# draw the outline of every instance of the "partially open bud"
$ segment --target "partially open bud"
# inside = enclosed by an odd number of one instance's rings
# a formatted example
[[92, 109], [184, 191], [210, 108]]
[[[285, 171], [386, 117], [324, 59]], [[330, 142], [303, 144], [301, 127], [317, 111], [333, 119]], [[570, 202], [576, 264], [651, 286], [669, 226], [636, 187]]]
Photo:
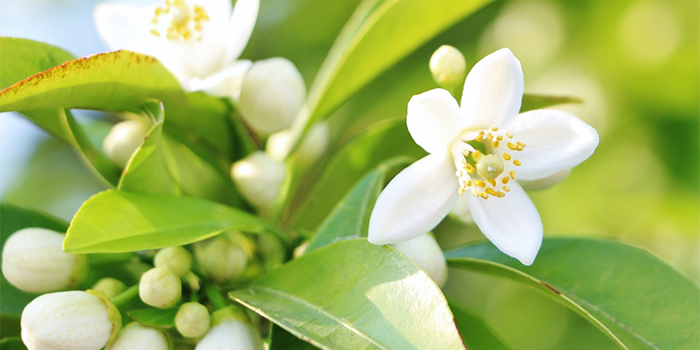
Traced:
[[236, 280], [242, 275], [247, 265], [249, 255], [246, 249], [244, 241], [245, 237], [239, 234], [232, 234], [224, 233], [207, 242], [204, 243], [198, 251], [198, 258], [207, 276], [218, 283], [223, 283]]
[[112, 278], [101, 278], [92, 288], [92, 290], [97, 290], [105, 294], [107, 298], [111, 299], [123, 292], [127, 287], [124, 283], [116, 279]]
[[189, 302], [181, 305], [175, 317], [175, 326], [182, 336], [190, 338], [197, 338], [202, 336], [209, 330], [211, 319], [210, 314], [205, 306], [197, 302]]
[[108, 158], [124, 169], [133, 154], [142, 144], [151, 127], [144, 122], [139, 120], [130, 120], [116, 124], [111, 130], [103, 142], [103, 149]]
[[451, 89], [461, 84], [463, 84], [466, 76], [466, 62], [464, 57], [460, 51], [453, 46], [443, 45], [436, 50], [431, 57], [429, 65], [433, 78], [437, 84], [447, 89]]
[[229, 316], [217, 317], [217, 313], [221, 315], [227, 312], [227, 308], [219, 311], [215, 312], [214, 318], [215, 320], [214, 325], [201, 340], [197, 345], [196, 350], [210, 350], [229, 349], [252, 350], [263, 350], [264, 348], [262, 340], [256, 328], [249, 322], [241, 317]]
[[536, 190], [541, 190], [549, 188], [559, 183], [564, 180], [568, 176], [572, 169], [565, 169], [547, 177], [535, 180], [528, 180], [518, 179], [518, 184], [520, 184], [522, 188], [529, 191]]
[[[330, 128], [327, 122], [320, 122], [311, 127], [301, 142], [292, 155], [295, 162], [299, 163], [300, 166], [305, 167], [311, 166], [319, 161], [328, 148], [331, 136]], [[293, 145], [293, 134], [291, 130], [284, 130], [269, 136], [266, 146], [266, 151], [274, 160], [284, 160]]]
[[80, 278], [82, 266], [85, 262], [81, 256], [68, 254], [63, 251], [62, 247], [65, 236], [57, 232], [42, 228], [26, 228], [12, 234], [5, 243], [2, 253], [2, 273], [9, 282], [20, 290], [35, 293], [51, 292], [66, 289], [76, 284]]
[[393, 247], [400, 251], [429, 275], [435, 282], [438, 286], [442, 286], [445, 282], [447, 277], [447, 271], [446, 260], [441, 249], [431, 234], [427, 233], [407, 241], [392, 244]]
[[242, 195], [251, 203], [257, 206], [265, 206], [270, 204], [275, 200], [284, 181], [286, 174], [286, 167], [283, 162], [274, 160], [265, 153], [266, 152], [258, 151], [233, 164], [231, 172], [231, 175]]
[[255, 62], [245, 78], [241, 90], [239, 106], [242, 115], [245, 120], [257, 133], [267, 135], [289, 127], [300, 109], [305, 98], [306, 90], [303, 78], [292, 62], [284, 58], [277, 57]]
[[144, 326], [136, 322], [133, 322], [129, 324], [119, 332], [115, 341], [105, 348], [105, 350], [170, 350], [170, 344], [166, 335], [162, 332], [156, 329]]
[[181, 295], [181, 291], [182, 287], [180, 278], [168, 269], [160, 267], [156, 267], [144, 273], [140, 279], [139, 290], [140, 297], [145, 304], [159, 308], [167, 308], [175, 304], [179, 299]]
[[180, 246], [176, 246], [163, 249], [156, 253], [154, 260], [155, 267], [163, 267], [168, 269], [179, 277], [183, 277], [190, 271], [192, 264], [192, 256], [188, 250]]
[[86, 350], [98, 350], [104, 347], [121, 326], [121, 318], [116, 308], [107, 301], [99, 297], [83, 291], [70, 291], [45, 294], [38, 297], [28, 304], [22, 312], [21, 321], [21, 338], [29, 350], [48, 350], [63, 349]]

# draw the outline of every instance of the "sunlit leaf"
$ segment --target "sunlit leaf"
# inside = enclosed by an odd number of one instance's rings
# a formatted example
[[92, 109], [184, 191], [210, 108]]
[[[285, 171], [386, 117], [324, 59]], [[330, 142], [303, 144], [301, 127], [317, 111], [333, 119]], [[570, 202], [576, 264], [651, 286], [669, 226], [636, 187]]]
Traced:
[[337, 242], [318, 249], [265, 274], [248, 288], [231, 292], [230, 296], [293, 334], [306, 339], [316, 346], [326, 349], [464, 349], [446, 301], [440, 290], [425, 273], [408, 260], [405, 256], [391, 247], [372, 245], [364, 239], [352, 239]]
[[466, 246], [446, 253], [450, 266], [506, 278], [535, 288], [575, 311], [607, 334], [623, 348], [634, 349], [695, 349], [700, 341], [700, 288], [685, 276], [656, 257], [641, 249], [610, 240], [574, 238], [552, 238], [545, 240], [534, 264], [528, 267], [501, 253], [491, 244], [485, 243]]
[[455, 322], [466, 345], [469, 350], [508, 350], [512, 349], [505, 345], [502, 341], [485, 322], [484, 320], [468, 311], [467, 309], [450, 301], [449, 305], [454, 315]]

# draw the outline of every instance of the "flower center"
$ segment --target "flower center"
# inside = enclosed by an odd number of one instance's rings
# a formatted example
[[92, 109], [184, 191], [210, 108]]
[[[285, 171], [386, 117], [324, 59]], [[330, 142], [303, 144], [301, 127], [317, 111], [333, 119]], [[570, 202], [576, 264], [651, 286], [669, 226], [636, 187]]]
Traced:
[[192, 39], [201, 41], [202, 23], [209, 20], [209, 16], [201, 5], [189, 5], [183, 0], [165, 0], [164, 4], [157, 7], [154, 12], [154, 16], [151, 20], [152, 27], [151, 34], [160, 38], [163, 32], [166, 39], [175, 41], [181, 39], [185, 41]]
[[459, 179], [459, 194], [463, 195], [468, 189], [476, 197], [487, 199], [491, 196], [502, 198], [511, 190], [507, 185], [516, 175], [514, 168], [523, 164], [511, 154], [522, 151], [526, 147], [524, 143], [513, 140], [513, 133], [506, 131], [499, 131], [498, 127], [495, 126], [486, 130], [479, 130], [474, 140], [483, 144], [486, 150], [485, 154], [468, 144], [464, 140], [460, 140], [462, 159], [460, 159], [456, 175]]

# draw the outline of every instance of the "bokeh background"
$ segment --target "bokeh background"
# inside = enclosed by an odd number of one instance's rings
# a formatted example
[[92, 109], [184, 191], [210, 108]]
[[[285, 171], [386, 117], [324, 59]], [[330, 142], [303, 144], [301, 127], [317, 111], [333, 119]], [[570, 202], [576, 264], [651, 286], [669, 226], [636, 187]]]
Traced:
[[[610, 237], [646, 248], [686, 273], [692, 279], [700, 282], [700, 137], [700, 46], [700, 3], [695, 0], [517, 0], [494, 2], [434, 39], [366, 87], [331, 118], [335, 150], [357, 132], [380, 120], [404, 116], [407, 102], [411, 96], [436, 87], [428, 70], [428, 58], [441, 44], [451, 44], [463, 51], [470, 67], [487, 53], [508, 46], [523, 63], [526, 92], [577, 96], [585, 101], [581, 104], [554, 107], [573, 113], [596, 128], [602, 139], [597, 151], [588, 161], [573, 170], [566, 180], [552, 189], [530, 193], [542, 217], [546, 236], [569, 235]], [[88, 197], [104, 189], [68, 146], [15, 114], [0, 113], [0, 200], [39, 209], [68, 220]], [[513, 349], [616, 349], [613, 343], [577, 315], [536, 292], [496, 278], [452, 269], [444, 293], [483, 317]], [[360, 1], [294, 0], [262, 0], [260, 16], [244, 58], [256, 59], [282, 55], [296, 63], [309, 86], [339, 30]], [[91, 14], [97, 0], [4, 0], [0, 2], [0, 35], [22, 37], [51, 43], [82, 56], [106, 50], [96, 34]], [[434, 231], [444, 249], [484, 238], [476, 228], [446, 220]], [[87, 112], [82, 118], [95, 118]]]

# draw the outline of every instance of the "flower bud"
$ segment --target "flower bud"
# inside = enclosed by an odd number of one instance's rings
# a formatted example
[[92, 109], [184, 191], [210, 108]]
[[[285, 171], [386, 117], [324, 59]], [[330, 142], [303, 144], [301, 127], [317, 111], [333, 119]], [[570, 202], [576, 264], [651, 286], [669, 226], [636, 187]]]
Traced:
[[211, 319], [210, 314], [205, 306], [197, 302], [189, 302], [181, 305], [175, 317], [175, 326], [180, 334], [188, 338], [195, 338], [203, 336], [209, 330]]
[[103, 149], [108, 158], [121, 167], [125, 168], [132, 155], [141, 146], [151, 127], [144, 122], [139, 120], [130, 120], [118, 123], [114, 126], [106, 137], [103, 142]]
[[541, 190], [549, 188], [559, 183], [564, 180], [568, 176], [572, 169], [565, 169], [549, 176], [544, 178], [533, 180], [528, 180], [518, 179], [517, 181], [523, 189], [530, 191], [537, 190]]
[[248, 254], [243, 244], [234, 236], [226, 234], [222, 234], [203, 244], [203, 248], [200, 250], [198, 255], [202, 266], [208, 277], [218, 283], [222, 283], [235, 280], [243, 274], [248, 262]]
[[183, 277], [190, 271], [192, 263], [192, 256], [188, 250], [180, 246], [175, 246], [160, 250], [155, 256], [154, 261], [155, 267], [163, 267], [168, 269], [179, 277]]
[[85, 263], [81, 256], [68, 254], [63, 251], [62, 247], [65, 236], [57, 232], [42, 228], [26, 228], [12, 234], [5, 243], [2, 253], [2, 273], [9, 282], [19, 289], [27, 292], [38, 293], [51, 292], [69, 288], [77, 283]]
[[[320, 122], [311, 127], [293, 154], [294, 161], [304, 168], [312, 165], [319, 161], [328, 148], [331, 136], [330, 128], [327, 122]], [[284, 160], [293, 145], [293, 135], [292, 131], [288, 129], [274, 134], [269, 137], [266, 146], [266, 151], [274, 160]]]
[[436, 50], [431, 57], [429, 65], [434, 81], [439, 85], [445, 88], [450, 89], [455, 87], [464, 82], [466, 75], [466, 62], [464, 57], [460, 51], [453, 46], [443, 45]]
[[95, 295], [82, 291], [69, 291], [45, 294], [35, 299], [26, 306], [22, 313], [21, 320], [21, 338], [28, 349], [37, 350], [71, 349], [80, 350], [98, 350], [104, 347], [118, 330], [121, 325], [121, 318], [118, 311], [111, 303]]
[[129, 324], [119, 332], [114, 342], [105, 348], [105, 350], [169, 350], [170, 348], [169, 340], [164, 333], [156, 329], [144, 326], [136, 322], [133, 322]]
[[410, 240], [393, 244], [391, 245], [404, 254], [413, 262], [427, 273], [435, 282], [438, 286], [442, 286], [445, 282], [447, 277], [447, 271], [446, 260], [442, 251], [436, 241], [430, 233], [427, 233]]
[[286, 173], [286, 167], [284, 163], [279, 161], [275, 161], [262, 151], [258, 151], [233, 164], [231, 172], [232, 177], [243, 196], [251, 203], [257, 206], [265, 206], [269, 205], [275, 200], [284, 181]]
[[139, 290], [140, 297], [145, 304], [159, 308], [167, 308], [175, 304], [180, 298], [182, 288], [180, 278], [168, 269], [160, 267], [156, 267], [144, 273], [140, 279]]
[[112, 278], [101, 278], [92, 288], [92, 290], [96, 290], [101, 292], [105, 294], [107, 298], [111, 299], [123, 292], [127, 287], [124, 283], [116, 279]]
[[255, 62], [245, 77], [241, 90], [239, 108], [244, 119], [257, 133], [267, 135], [289, 127], [294, 120], [305, 98], [306, 90], [303, 78], [292, 62], [284, 58], [278, 57]]
[[197, 345], [196, 350], [216, 350], [223, 349], [224, 344], [229, 348], [233, 349], [250, 350], [264, 350], [263, 343], [260, 335], [253, 325], [248, 322], [243, 322], [235, 318], [226, 318], [210, 329]]

